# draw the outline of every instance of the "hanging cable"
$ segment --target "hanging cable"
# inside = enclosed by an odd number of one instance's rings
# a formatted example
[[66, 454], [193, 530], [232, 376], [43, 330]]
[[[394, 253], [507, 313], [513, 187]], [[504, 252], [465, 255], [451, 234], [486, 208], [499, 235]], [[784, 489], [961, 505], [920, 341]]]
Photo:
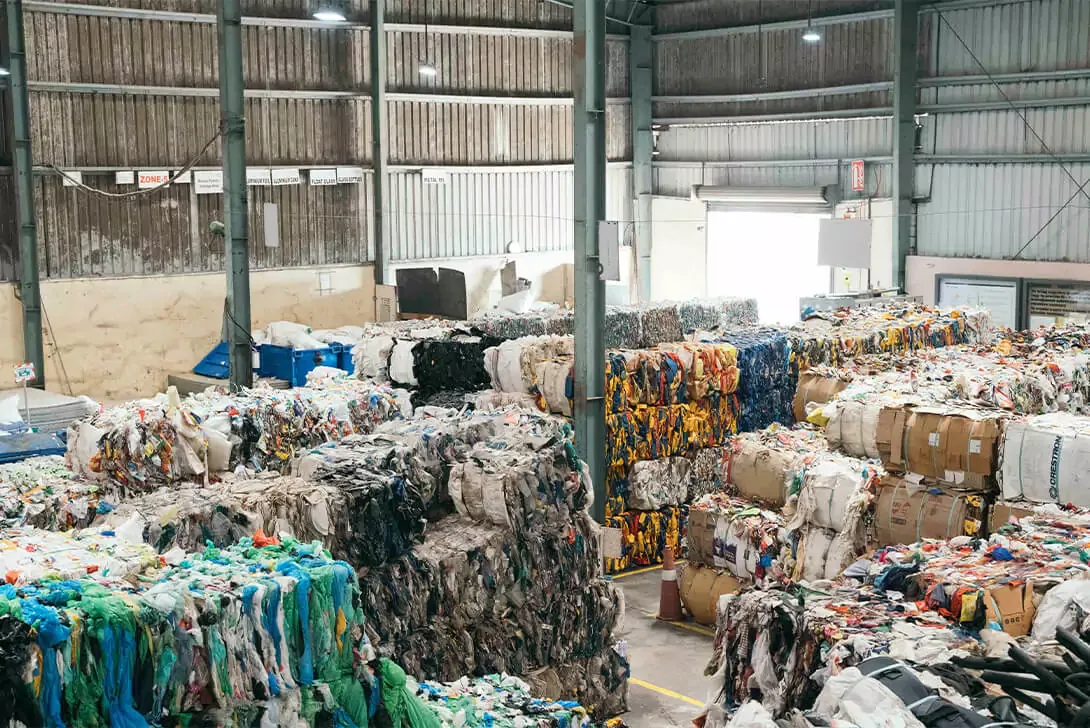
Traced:
[[113, 193], [88, 186], [78, 179], [70, 175], [54, 164], [44, 164], [43, 167], [55, 172], [68, 181], [74, 187], [82, 191], [112, 199], [130, 199], [152, 194], [169, 186], [181, 177], [192, 170], [200, 160], [225, 133], [221, 128], [205, 145], [184, 167], [163, 183], [154, 187], [125, 193]]

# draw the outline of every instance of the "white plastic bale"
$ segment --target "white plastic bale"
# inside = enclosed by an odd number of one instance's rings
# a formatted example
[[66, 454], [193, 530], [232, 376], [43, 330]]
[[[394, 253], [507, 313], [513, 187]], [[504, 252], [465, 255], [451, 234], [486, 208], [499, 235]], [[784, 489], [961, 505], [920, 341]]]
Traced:
[[799, 547], [799, 558], [796, 568], [796, 577], [805, 581], [816, 581], [825, 578], [827, 557], [834, 538], [834, 534], [822, 528], [816, 527], [809, 527], [803, 533]]
[[826, 436], [831, 447], [854, 457], [880, 458], [877, 441], [877, 425], [882, 408], [881, 404], [853, 401], [838, 401], [834, 406], [834, 412], [826, 427]]
[[360, 341], [353, 350], [353, 360], [357, 376], [361, 378], [371, 378], [385, 381], [388, 377], [388, 363], [394, 340], [391, 336], [380, 335], [366, 338]]
[[1030, 418], [1021, 422], [1014, 421], [1007, 424], [1000, 446], [1000, 484], [1004, 500], [1026, 500], [1038, 503], [1071, 503], [1082, 508], [1090, 508], [1090, 418], [1061, 413], [1055, 413]]
[[536, 368], [537, 385], [544, 396], [550, 412], [572, 417], [572, 408], [571, 403], [567, 396], [567, 380], [572, 368], [572, 362], [564, 360], [558, 361], [547, 361], [539, 363]]
[[864, 676], [857, 667], [848, 667], [839, 674], [828, 679], [812, 710], [825, 718], [849, 721], [858, 728], [923, 728], [923, 724], [915, 717], [900, 698], [876, 679]]
[[419, 384], [413, 372], [413, 351], [417, 342], [397, 340], [394, 344], [390, 355], [389, 374], [392, 381], [409, 386], [415, 386]]

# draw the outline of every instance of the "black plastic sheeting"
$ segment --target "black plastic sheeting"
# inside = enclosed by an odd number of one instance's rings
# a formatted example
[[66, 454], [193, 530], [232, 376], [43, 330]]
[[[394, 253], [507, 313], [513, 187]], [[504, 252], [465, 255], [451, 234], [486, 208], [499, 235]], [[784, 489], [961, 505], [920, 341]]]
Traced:
[[34, 636], [31, 626], [9, 615], [0, 616], [0, 726], [9, 726], [14, 719], [27, 726], [42, 725], [42, 718], [36, 701], [24, 682], [23, 672], [30, 660], [30, 654]]
[[459, 337], [451, 340], [423, 340], [413, 347], [413, 375], [418, 382], [417, 392], [424, 397], [443, 391], [478, 391], [490, 388], [491, 380], [484, 366], [484, 349], [499, 345], [502, 340], [492, 336]]

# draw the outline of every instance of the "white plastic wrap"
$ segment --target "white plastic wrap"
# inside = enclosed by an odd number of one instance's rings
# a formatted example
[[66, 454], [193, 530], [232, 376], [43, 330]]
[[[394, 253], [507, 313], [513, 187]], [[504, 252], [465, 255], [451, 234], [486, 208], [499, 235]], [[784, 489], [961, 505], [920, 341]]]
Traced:
[[778, 728], [776, 723], [771, 714], [759, 702], [751, 701], [741, 706], [728, 723], [726, 728]]
[[1000, 446], [1000, 482], [1003, 498], [1007, 500], [1027, 500], [1039, 503], [1071, 503], [1082, 508], [1090, 508], [1090, 418], [1062, 413], [1053, 413], [1008, 423]]
[[572, 362], [563, 360], [539, 362], [536, 367], [536, 376], [539, 388], [544, 396], [550, 411], [570, 417], [572, 413], [571, 403], [566, 395], [567, 378], [572, 369]]
[[318, 339], [311, 335], [311, 329], [306, 325], [293, 322], [281, 321], [269, 324], [265, 330], [265, 338], [267, 343], [276, 346], [290, 347], [298, 349], [316, 349], [323, 348], [327, 345]]
[[877, 402], [849, 401], [840, 400], [830, 407], [832, 414], [826, 427], [825, 433], [831, 447], [854, 457], [880, 458], [877, 442], [877, 424], [883, 405]]
[[1072, 607], [1076, 605], [1090, 613], [1090, 581], [1081, 580], [1079, 581], [1066, 581], [1048, 591], [1037, 608], [1032, 630], [1033, 640], [1040, 642], [1054, 640], [1058, 626], [1078, 632], [1082, 628], [1076, 618], [1076, 611]]
[[370, 378], [382, 381], [387, 380], [389, 375], [388, 368], [390, 354], [394, 344], [394, 340], [391, 336], [381, 335], [366, 338], [354, 347], [353, 360], [356, 374], [360, 378]]
[[900, 698], [876, 679], [864, 676], [856, 667], [850, 667], [827, 680], [812, 710], [825, 718], [847, 720], [859, 728], [924, 728], [922, 724], [904, 704]]
[[415, 386], [419, 384], [413, 373], [413, 351], [417, 342], [397, 340], [393, 345], [389, 363], [389, 376], [391, 380], [397, 383], [409, 386]]
[[804, 530], [800, 543], [795, 577], [807, 581], [817, 581], [825, 578], [827, 559], [835, 534], [822, 528], [816, 527], [811, 527]]

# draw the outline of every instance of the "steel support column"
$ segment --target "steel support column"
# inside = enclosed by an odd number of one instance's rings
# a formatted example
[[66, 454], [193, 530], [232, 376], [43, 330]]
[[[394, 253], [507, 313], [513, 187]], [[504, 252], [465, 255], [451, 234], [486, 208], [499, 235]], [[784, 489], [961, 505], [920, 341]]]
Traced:
[[241, 0], [221, 0], [217, 13], [219, 54], [221, 129], [224, 135], [223, 147], [224, 193], [227, 252], [227, 303], [230, 385], [234, 388], [252, 386], [251, 322], [249, 264], [248, 195], [246, 175], [246, 133], [244, 95]]
[[575, 278], [576, 298], [575, 321], [575, 375], [574, 406], [577, 449], [588, 465], [594, 486], [593, 516], [600, 522], [604, 520], [606, 498], [604, 368], [605, 285], [600, 276], [599, 251], [599, 222], [605, 219], [606, 149], [605, 124], [605, 21], [604, 0], [574, 0], [574, 148]]
[[376, 284], [386, 284], [386, 267], [388, 260], [388, 245], [384, 214], [385, 210], [385, 194], [388, 178], [388, 158], [386, 144], [388, 129], [386, 95], [386, 36], [384, 15], [385, 9], [385, 0], [370, 0], [370, 68], [371, 90], [372, 154], [372, 223], [375, 249], [374, 276]]
[[37, 377], [34, 386], [45, 387], [44, 354], [35, 208], [33, 189], [33, 173], [26, 54], [22, 0], [7, 0], [6, 5], [8, 60], [12, 114], [13, 166], [15, 189], [15, 215], [18, 226], [20, 265], [20, 294], [23, 310], [23, 326], [24, 360], [34, 364]]
[[634, 239], [637, 261], [638, 300], [642, 302], [651, 301], [651, 271], [653, 156], [654, 143], [652, 129], [652, 78], [653, 46], [650, 26], [634, 26], [631, 32], [629, 57], [630, 61], [630, 84], [633, 151]]
[[916, 100], [919, 0], [896, 0], [894, 15], [895, 61], [893, 96], [895, 130], [893, 154], [893, 197], [894, 201], [893, 282], [904, 290], [906, 258], [910, 250], [912, 225], [915, 170], [914, 156], [916, 133]]

